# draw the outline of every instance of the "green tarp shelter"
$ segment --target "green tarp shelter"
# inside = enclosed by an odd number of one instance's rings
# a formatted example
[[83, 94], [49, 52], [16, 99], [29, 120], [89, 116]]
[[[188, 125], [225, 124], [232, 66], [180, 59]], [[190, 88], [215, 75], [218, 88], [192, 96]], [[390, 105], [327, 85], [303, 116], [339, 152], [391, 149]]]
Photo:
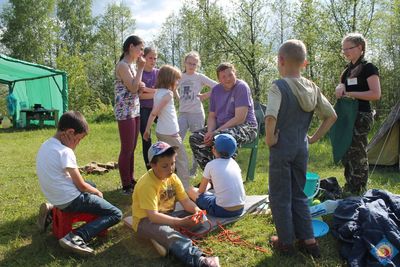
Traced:
[[[15, 127], [20, 119], [20, 109], [32, 108], [39, 103], [44, 109], [54, 109], [59, 111], [59, 117], [68, 109], [68, 92], [67, 75], [65, 72], [41, 65], [28, 62], [16, 59], [0, 54], [0, 83], [8, 86], [9, 90], [9, 97], [14, 101], [13, 110], [13, 123]], [[54, 121], [50, 121], [45, 123], [54, 125]]]

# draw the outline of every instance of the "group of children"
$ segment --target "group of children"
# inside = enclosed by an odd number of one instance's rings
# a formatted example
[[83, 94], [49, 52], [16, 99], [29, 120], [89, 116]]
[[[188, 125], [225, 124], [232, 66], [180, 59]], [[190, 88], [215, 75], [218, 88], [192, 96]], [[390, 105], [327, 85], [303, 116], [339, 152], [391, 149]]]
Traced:
[[[168, 251], [188, 266], [219, 266], [219, 257], [208, 257], [187, 237], [175, 229], [181, 227], [190, 228], [195, 226], [191, 215], [203, 210], [216, 217], [232, 217], [241, 215], [244, 209], [245, 195], [240, 168], [232, 157], [237, 148], [236, 140], [228, 134], [217, 135], [214, 139], [212, 150], [215, 158], [206, 165], [199, 188], [190, 187], [187, 163], [187, 157], [179, 131], [194, 130], [190, 123], [193, 113], [183, 105], [181, 121], [177, 117], [173, 100], [176, 89], [182, 76], [179, 70], [171, 66], [162, 66], [158, 72], [155, 86], [150, 86], [149, 94], [154, 94], [154, 102], [143, 135], [144, 141], [149, 141], [151, 125], [158, 116], [156, 134], [159, 141], [149, 146], [147, 156], [149, 169], [137, 182], [133, 190], [132, 202], [133, 229], [141, 236], [152, 240], [155, 246]], [[274, 82], [268, 95], [269, 102], [266, 115], [266, 142], [270, 150], [269, 185], [269, 196], [272, 213], [278, 236], [273, 236], [270, 241], [273, 247], [281, 252], [291, 254], [294, 250], [294, 241], [298, 240], [300, 248], [315, 257], [320, 257], [319, 247], [313, 235], [307, 200], [303, 190], [305, 184], [309, 143], [314, 143], [324, 135], [336, 119], [336, 115], [331, 105], [315, 84], [301, 76], [301, 70], [306, 64], [306, 49], [303, 43], [297, 40], [289, 40], [281, 45], [278, 55], [278, 69], [282, 78]], [[87, 123], [79, 112], [70, 111], [63, 114], [59, 122], [56, 134], [42, 145], [37, 156], [37, 172], [42, 190], [51, 204], [65, 212], [79, 211], [96, 214], [100, 217], [68, 234], [59, 241], [62, 246], [81, 253], [93, 253], [86, 243], [99, 232], [117, 223], [122, 217], [121, 211], [103, 199], [100, 191], [84, 181], [78, 170], [73, 150], [88, 131]], [[314, 110], [322, 119], [322, 124], [312, 136], [306, 136]], [[40, 212], [39, 221], [41, 228], [45, 229], [49, 222], [50, 204], [42, 204]], [[197, 99], [199, 92], [191, 82], [184, 83], [193, 89], [181, 92], [181, 98]], [[179, 201], [187, 213], [174, 213], [175, 204]], [[199, 63], [195, 62], [188, 60], [188, 67]], [[207, 190], [212, 182], [214, 194]], [[184, 128], [180, 129], [178, 121], [182, 122]], [[194, 75], [187, 68], [188, 75]], [[178, 176], [174, 173], [176, 167]]]

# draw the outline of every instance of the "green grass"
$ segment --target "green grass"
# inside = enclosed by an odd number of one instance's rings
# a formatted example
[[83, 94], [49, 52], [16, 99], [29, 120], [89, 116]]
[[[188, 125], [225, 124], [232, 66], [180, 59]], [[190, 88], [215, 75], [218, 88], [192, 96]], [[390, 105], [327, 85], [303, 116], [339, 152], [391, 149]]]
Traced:
[[[0, 253], [0, 266], [7, 266], [155, 266], [182, 266], [172, 257], [160, 258], [147, 240], [139, 240], [133, 232], [121, 223], [111, 229], [107, 237], [95, 239], [91, 245], [97, 251], [95, 256], [83, 258], [63, 250], [51, 233], [39, 233], [35, 224], [39, 205], [45, 200], [40, 190], [35, 171], [35, 157], [41, 143], [54, 134], [54, 128], [25, 131], [10, 131], [0, 130]], [[342, 266], [343, 262], [339, 257], [337, 241], [329, 234], [319, 239], [323, 254], [322, 259], [315, 262], [311, 259], [301, 254], [291, 257], [283, 257], [271, 252], [267, 241], [269, 236], [275, 233], [270, 215], [248, 215], [243, 219], [226, 227], [239, 234], [248, 242], [268, 249], [268, 253], [259, 252], [251, 248], [240, 247], [216, 240], [215, 233], [209, 237], [200, 246], [211, 250], [219, 256], [222, 266]], [[90, 134], [81, 142], [76, 151], [78, 163], [83, 165], [92, 161], [104, 162], [117, 160], [120, 145], [116, 123], [91, 124]], [[123, 210], [125, 217], [131, 214], [131, 198], [120, 194], [120, 183], [118, 171], [114, 170], [104, 175], [89, 175], [85, 177], [95, 182], [108, 200]], [[310, 147], [309, 171], [317, 172], [321, 177], [336, 176], [343, 185], [343, 168], [332, 163], [330, 145], [324, 141]], [[260, 143], [255, 181], [245, 183], [247, 194], [267, 194], [268, 151], [264, 144], [263, 136]], [[394, 193], [400, 193], [399, 172], [388, 169], [381, 170], [377, 169], [370, 180], [369, 188], [379, 188], [386, 189]], [[137, 178], [145, 172], [141, 152], [141, 145], [139, 141], [136, 153], [135, 171]], [[249, 155], [249, 149], [242, 149], [239, 154], [238, 161], [245, 177]], [[199, 176], [193, 183], [199, 180]]]

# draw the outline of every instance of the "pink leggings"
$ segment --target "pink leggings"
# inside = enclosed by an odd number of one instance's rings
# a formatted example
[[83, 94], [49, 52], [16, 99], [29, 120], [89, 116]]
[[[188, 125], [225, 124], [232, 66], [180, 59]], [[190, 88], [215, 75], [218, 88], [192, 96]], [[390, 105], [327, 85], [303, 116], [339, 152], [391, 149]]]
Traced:
[[138, 135], [140, 127], [140, 121], [138, 117], [122, 120], [118, 120], [118, 126], [121, 144], [121, 148], [118, 161], [121, 180], [123, 187], [132, 187], [134, 183], [134, 151], [136, 147]]

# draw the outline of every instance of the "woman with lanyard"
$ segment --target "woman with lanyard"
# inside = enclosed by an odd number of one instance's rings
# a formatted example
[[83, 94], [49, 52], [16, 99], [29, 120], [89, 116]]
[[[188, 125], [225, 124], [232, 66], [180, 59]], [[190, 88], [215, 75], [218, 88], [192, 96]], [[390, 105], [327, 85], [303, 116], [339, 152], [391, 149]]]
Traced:
[[366, 40], [360, 33], [350, 33], [343, 38], [342, 43], [342, 52], [346, 59], [349, 63], [341, 75], [339, 84], [336, 88], [336, 98], [349, 97], [358, 100], [358, 108], [353, 129], [351, 144], [342, 158], [342, 162], [345, 168], [344, 174], [346, 181], [344, 191], [349, 193], [358, 195], [362, 193], [366, 190], [368, 178], [368, 161], [366, 147], [368, 143], [368, 134], [371, 129], [373, 121], [373, 114], [371, 108], [370, 101], [372, 101], [380, 99], [381, 93], [379, 74], [377, 67], [365, 59], [366, 45]]

